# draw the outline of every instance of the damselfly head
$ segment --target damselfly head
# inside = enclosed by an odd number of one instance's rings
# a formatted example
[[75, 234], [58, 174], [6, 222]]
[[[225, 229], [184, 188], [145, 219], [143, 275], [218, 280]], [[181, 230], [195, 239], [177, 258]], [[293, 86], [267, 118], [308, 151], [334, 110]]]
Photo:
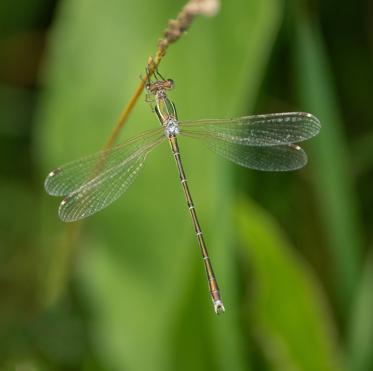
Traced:
[[173, 89], [175, 84], [173, 80], [172, 79], [169, 79], [165, 80], [158, 80], [154, 82], [150, 82], [150, 81], [145, 84], [145, 88], [147, 92], [154, 94], [156, 94], [160, 91], [171, 90]]

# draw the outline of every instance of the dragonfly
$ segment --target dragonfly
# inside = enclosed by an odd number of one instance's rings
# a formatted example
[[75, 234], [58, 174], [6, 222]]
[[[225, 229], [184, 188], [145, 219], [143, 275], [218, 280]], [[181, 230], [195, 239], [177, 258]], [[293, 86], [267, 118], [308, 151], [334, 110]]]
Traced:
[[174, 88], [174, 80], [163, 78], [159, 73], [152, 82], [148, 76], [145, 86], [147, 98], [160, 123], [160, 127], [149, 130], [110, 148], [68, 163], [50, 172], [45, 181], [45, 190], [51, 195], [64, 197], [58, 208], [59, 217], [65, 222], [74, 222], [96, 213], [118, 199], [131, 185], [143, 167], [148, 155], [163, 142], [168, 141], [175, 161], [181, 185], [193, 224], [206, 273], [210, 296], [216, 313], [223, 313], [225, 309], [202, 230], [188, 184], [179, 148], [178, 136], [187, 137], [202, 141], [207, 147], [221, 156], [241, 166], [262, 171], [286, 171], [300, 169], [307, 164], [307, 155], [297, 143], [310, 139], [319, 133], [321, 125], [319, 120], [310, 113], [298, 112], [264, 114], [225, 119], [206, 119], [190, 121], [179, 121], [175, 104], [168, 98], [168, 92]]

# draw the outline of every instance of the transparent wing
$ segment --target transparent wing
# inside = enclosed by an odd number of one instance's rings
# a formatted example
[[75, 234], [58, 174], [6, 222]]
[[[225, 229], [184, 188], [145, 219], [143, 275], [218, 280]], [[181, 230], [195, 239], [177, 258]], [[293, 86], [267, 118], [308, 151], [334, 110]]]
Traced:
[[135, 178], [145, 161], [146, 154], [129, 160], [126, 163], [120, 164], [97, 177], [81, 187], [81, 188], [65, 197], [61, 203], [58, 212], [61, 219], [66, 222], [76, 221], [89, 216], [101, 210], [119, 198], [129, 187], [133, 182]]
[[321, 125], [319, 120], [314, 116], [308, 113], [298, 112], [292, 112], [290, 113], [276, 113], [272, 114], [248, 116], [230, 119], [186, 121], [180, 123], [181, 133], [189, 136], [214, 138], [231, 143], [250, 146], [275, 146], [300, 142], [311, 138], [319, 133]]
[[265, 171], [287, 171], [299, 169], [306, 165], [307, 161], [307, 156], [303, 149], [295, 144], [272, 146], [261, 146], [257, 147], [233, 144], [219, 140], [211, 140], [206, 142], [209, 148], [223, 157], [241, 166], [253, 169]]
[[200, 120], [192, 122], [180, 122], [180, 131], [183, 135], [203, 140], [210, 149], [231, 161], [242, 166], [263, 171], [286, 171], [299, 169], [307, 163], [307, 155], [299, 146], [294, 143], [306, 140], [318, 134], [321, 126], [319, 120], [309, 113], [295, 112], [291, 113], [280, 113], [242, 117], [233, 119], [211, 120]]
[[119, 164], [123, 163], [127, 158], [135, 153], [140, 149], [150, 146], [164, 135], [162, 128], [152, 129], [107, 150], [104, 150], [68, 163], [55, 169], [49, 173], [45, 180], [45, 188], [48, 194], [55, 196], [65, 196], [75, 191], [94, 178]]
[[110, 204], [121, 196], [133, 182], [136, 176], [143, 165], [147, 155], [153, 148], [162, 142], [165, 138], [162, 127], [158, 129], [150, 131], [109, 150], [99, 152], [96, 154], [67, 164], [50, 173], [46, 180], [46, 188], [49, 193], [56, 195], [67, 195], [61, 203], [59, 209], [59, 215], [62, 220], [68, 222], [75, 221], [89, 216], [99, 211]]

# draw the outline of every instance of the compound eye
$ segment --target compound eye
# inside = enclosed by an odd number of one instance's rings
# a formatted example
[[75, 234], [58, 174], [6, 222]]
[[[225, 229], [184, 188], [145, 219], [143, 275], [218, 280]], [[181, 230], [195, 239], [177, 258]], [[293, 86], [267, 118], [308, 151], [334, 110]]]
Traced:
[[167, 81], [169, 85], [169, 89], [173, 89], [175, 85], [174, 80], [170, 79], [167, 80]]

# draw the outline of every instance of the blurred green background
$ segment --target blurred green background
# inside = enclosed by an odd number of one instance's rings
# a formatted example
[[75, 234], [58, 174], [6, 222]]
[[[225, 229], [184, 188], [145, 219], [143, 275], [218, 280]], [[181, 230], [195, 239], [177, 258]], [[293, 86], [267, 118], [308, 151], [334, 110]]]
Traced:
[[[240, 168], [224, 161], [191, 140], [180, 139], [186, 170], [224, 299], [227, 313], [218, 317], [213, 313], [199, 252], [171, 153], [166, 144], [150, 155], [137, 181], [118, 202], [79, 225], [62, 223], [57, 216], [58, 200], [48, 196], [43, 189], [44, 176], [57, 165], [100, 149], [108, 137], [126, 101], [130, 98], [167, 22], [177, 14], [184, 2], [180, 0], [107, 0], [45, 0], [19, 1], [1, 0], [0, 9], [0, 370], [153, 370], [373, 371], [373, 128], [372, 90], [373, 84], [373, 6], [371, 1], [242, 0], [224, 1], [216, 18], [198, 18], [185, 36], [170, 48], [160, 67], [161, 73], [176, 80], [176, 90], [171, 93], [181, 119], [214, 118], [284, 111], [308, 111], [321, 118], [322, 134], [304, 145], [310, 161], [304, 169], [290, 173], [263, 173]], [[122, 133], [121, 140], [159, 124], [147, 105], [141, 99]]]

